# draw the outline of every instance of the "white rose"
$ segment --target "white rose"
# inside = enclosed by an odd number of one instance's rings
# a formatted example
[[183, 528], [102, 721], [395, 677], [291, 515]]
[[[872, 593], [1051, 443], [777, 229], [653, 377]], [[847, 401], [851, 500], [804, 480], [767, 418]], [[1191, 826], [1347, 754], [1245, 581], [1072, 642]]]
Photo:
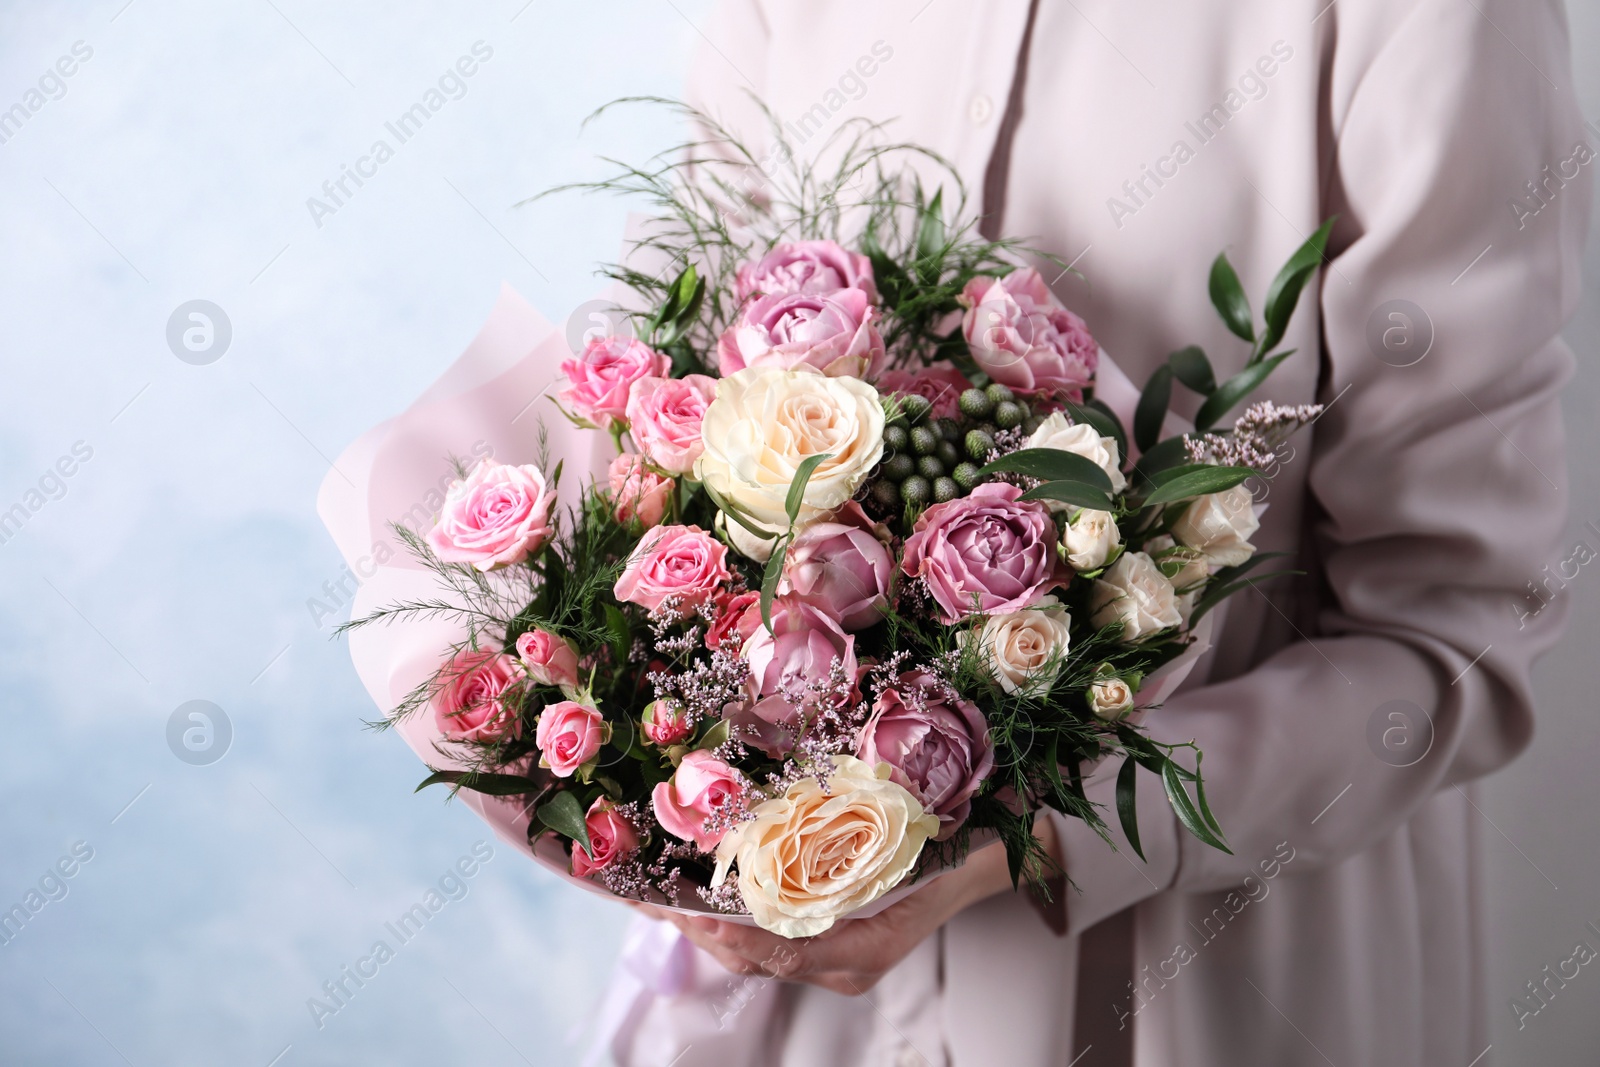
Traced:
[[958, 633], [958, 642], [964, 646], [974, 636], [994, 678], [1006, 693], [1021, 693], [1026, 697], [1038, 697], [1048, 692], [1062, 668], [1070, 643], [1070, 618], [1066, 609], [1054, 597], [1045, 597], [1038, 606], [989, 617], [980, 630]]
[[757, 536], [737, 520], [728, 518], [726, 514], [719, 511], [715, 521], [716, 528], [724, 534], [729, 544], [742, 555], [758, 563], [765, 563], [769, 560], [776, 545], [776, 536], [764, 539]]
[[[1072, 423], [1063, 412], [1054, 412], [1046, 417], [1026, 442], [1026, 447], [1058, 449], [1085, 457], [1102, 468], [1110, 480], [1112, 493], [1117, 493], [1125, 488], [1126, 480], [1120, 468], [1119, 450], [1115, 438], [1100, 436], [1093, 426], [1086, 423]], [[1071, 506], [1063, 502], [1046, 500], [1046, 504], [1056, 511], [1065, 510]]]
[[836, 755], [826, 790], [810, 775], [791, 785], [783, 796], [754, 806], [753, 817], [730, 830], [717, 847], [713, 887], [723, 885], [732, 864], [737, 863], [739, 892], [757, 925], [780, 936], [792, 938], [815, 936], [830, 928], [836, 920], [868, 904], [896, 886], [914, 866], [925, 842], [939, 831], [939, 823], [910, 792], [890, 779], [891, 766], [884, 762], [875, 768], [852, 756]]
[[718, 380], [715, 399], [708, 405], [702, 425], [703, 452], [695, 464], [695, 478], [764, 527], [780, 533], [790, 525], [785, 507], [788, 490], [801, 463], [810, 456], [826, 453], [831, 456], [813, 471], [805, 490], [797, 521], [804, 522], [837, 509], [850, 499], [881, 457], [884, 418], [878, 392], [869, 384], [851, 377], [828, 377], [808, 371], [755, 366]]
[[1110, 512], [1082, 508], [1072, 519], [1063, 534], [1063, 543], [1067, 556], [1067, 561], [1077, 572], [1092, 571], [1104, 566], [1113, 548], [1120, 544], [1120, 531]]
[[1147, 554], [1140, 552], [1125, 553], [1095, 582], [1091, 591], [1092, 625], [1100, 627], [1121, 623], [1124, 642], [1138, 642], [1163, 629], [1179, 626], [1182, 622], [1177, 596], [1171, 583]]
[[1241, 564], [1249, 560], [1256, 550], [1248, 540], [1259, 528], [1250, 492], [1242, 484], [1222, 492], [1199, 497], [1186, 509], [1172, 528], [1172, 534], [1179, 542], [1202, 552], [1213, 569]]
[[1170, 536], [1163, 535], [1146, 541], [1145, 550], [1164, 572], [1177, 568], [1170, 579], [1175, 589], [1193, 591], [1209, 577], [1210, 570], [1206, 556], [1196, 549], [1178, 545]]
[[1133, 702], [1133, 693], [1127, 683], [1120, 678], [1110, 678], [1094, 682], [1091, 686], [1089, 694], [1089, 702], [1092, 710], [1096, 717], [1105, 721], [1115, 721], [1121, 719], [1131, 707]]

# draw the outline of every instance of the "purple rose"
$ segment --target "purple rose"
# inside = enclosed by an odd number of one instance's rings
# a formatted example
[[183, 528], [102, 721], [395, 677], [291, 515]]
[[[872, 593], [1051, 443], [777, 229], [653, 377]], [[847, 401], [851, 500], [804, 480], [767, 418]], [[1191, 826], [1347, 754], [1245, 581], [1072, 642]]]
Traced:
[[942, 621], [949, 626], [974, 612], [985, 614], [1020, 610], [1034, 603], [1059, 580], [1054, 544], [1057, 529], [1048, 509], [1039, 501], [1019, 501], [1022, 490], [1007, 483], [984, 483], [967, 496], [931, 506], [919, 518], [906, 544], [902, 566], [907, 575], [922, 578], [942, 611]]
[[775, 756], [791, 748], [802, 720], [853, 700], [858, 670], [853, 638], [822, 610], [791, 595], [776, 598], [771, 609], [772, 631], [760, 625], [745, 643], [742, 654], [750, 667], [749, 700], [725, 715], [733, 725], [744, 727], [740, 738]]
[[992, 379], [1024, 394], [1048, 394], [1080, 401], [1083, 387], [1092, 383], [1098, 362], [1098, 346], [1081, 318], [1061, 306], [1035, 269], [1018, 269], [1002, 278], [979, 276], [968, 282], [959, 301], [967, 307], [961, 327], [973, 358]]
[[881, 620], [886, 605], [894, 566], [883, 525], [874, 523], [854, 500], [846, 503], [831, 519], [811, 522], [799, 533], [789, 551], [780, 592], [790, 592], [837, 620], [845, 631], [861, 630]]
[[828, 293], [793, 293], [760, 297], [748, 306], [737, 323], [724, 332], [718, 344], [719, 368], [724, 378], [748, 367], [810, 368], [831, 376], [849, 376], [871, 381], [884, 369], [885, 346], [876, 324], [880, 314], [865, 291], [848, 287]]
[[848, 251], [832, 241], [812, 240], [778, 244], [757, 261], [740, 266], [734, 281], [734, 297], [741, 305], [751, 297], [803, 293], [828, 293], [845, 288], [860, 289], [874, 305], [878, 300], [871, 264], [867, 257]]
[[891, 778], [918, 797], [926, 810], [939, 818], [940, 829], [934, 840], [946, 840], [957, 831], [969, 815], [971, 798], [993, 769], [993, 752], [986, 721], [977, 707], [924, 670], [916, 669], [901, 674], [895, 684], [882, 692], [858, 742], [857, 757], [870, 764], [887, 763], [892, 769]]

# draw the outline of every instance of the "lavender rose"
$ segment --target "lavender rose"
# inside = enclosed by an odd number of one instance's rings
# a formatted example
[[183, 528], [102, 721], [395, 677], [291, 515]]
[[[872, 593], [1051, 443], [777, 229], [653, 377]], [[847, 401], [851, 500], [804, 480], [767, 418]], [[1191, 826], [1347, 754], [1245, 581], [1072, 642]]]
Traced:
[[836, 619], [845, 631], [856, 631], [870, 626], [882, 619], [895, 565], [887, 544], [887, 530], [870, 519], [856, 501], [849, 501], [831, 519], [814, 521], [802, 529], [790, 548], [780, 592], [790, 592]]
[[850, 252], [828, 239], [777, 244], [758, 261], [739, 267], [734, 282], [734, 297], [741, 304], [752, 297], [802, 293], [831, 293], [844, 287], [862, 290], [875, 305], [878, 300], [871, 263], [866, 256]]
[[892, 768], [891, 779], [915, 795], [929, 813], [938, 816], [940, 828], [934, 840], [946, 840], [958, 830], [968, 816], [973, 795], [993, 769], [993, 753], [985, 718], [975, 705], [961, 698], [952, 688], [922, 669], [903, 672], [894, 685], [884, 689], [875, 702], [873, 713], [861, 733], [856, 755], [869, 764], [886, 763]]
[[959, 301], [967, 308], [961, 329], [976, 362], [994, 380], [1022, 393], [1055, 395], [1080, 400], [1083, 387], [1092, 382], [1098, 361], [1098, 347], [1082, 319], [1061, 305], [1036, 271], [1025, 267], [1000, 278], [980, 276], [968, 282]]
[[723, 333], [718, 346], [720, 373], [725, 378], [748, 367], [809, 368], [834, 377], [847, 376], [872, 381], [882, 372], [886, 356], [885, 345], [876, 325], [879, 314], [867, 293], [859, 289], [842, 289], [829, 293], [794, 293], [761, 297], [748, 306], [738, 322]]
[[1048, 510], [1038, 501], [1019, 501], [1022, 490], [1006, 483], [981, 484], [967, 496], [931, 506], [922, 514], [905, 546], [902, 566], [906, 574], [923, 579], [942, 612], [941, 620], [948, 626], [975, 612], [986, 614], [1015, 611], [1029, 606], [1060, 581], [1055, 550], [1056, 528]]

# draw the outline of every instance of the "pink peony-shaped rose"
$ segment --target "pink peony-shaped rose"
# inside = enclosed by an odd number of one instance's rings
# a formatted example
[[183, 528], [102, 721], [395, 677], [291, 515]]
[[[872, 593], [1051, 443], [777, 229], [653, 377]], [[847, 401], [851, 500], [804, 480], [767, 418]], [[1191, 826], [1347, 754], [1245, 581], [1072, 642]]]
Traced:
[[726, 563], [727, 548], [719, 541], [696, 526], [659, 526], [647, 532], [635, 548], [614, 588], [614, 594], [619, 601], [637, 604], [653, 612], [669, 597], [674, 597], [681, 612], [709, 599], [730, 576]]
[[917, 395], [927, 399], [932, 406], [931, 418], [955, 417], [959, 411], [959, 397], [962, 392], [972, 387], [972, 383], [952, 364], [944, 360], [917, 368], [888, 370], [876, 383], [881, 394]]
[[706, 409], [715, 396], [716, 380], [706, 375], [691, 374], [682, 378], [644, 377], [632, 384], [625, 409], [631, 433], [640, 451], [657, 467], [671, 474], [680, 475], [691, 472], [695, 461], [703, 451], [701, 428]]
[[482, 572], [524, 561], [551, 537], [550, 513], [557, 495], [537, 466], [500, 464], [485, 458], [465, 480], [451, 484], [439, 519], [424, 539], [443, 562], [469, 563]]
[[780, 592], [790, 592], [836, 619], [845, 631], [861, 630], [881, 620], [887, 602], [895, 564], [887, 545], [887, 528], [871, 520], [857, 502], [851, 500], [830, 519], [814, 521], [803, 528], [789, 550]]
[[1056, 530], [1049, 511], [1041, 502], [1018, 500], [1023, 490], [1009, 484], [985, 482], [967, 496], [931, 506], [918, 519], [904, 550], [902, 566], [907, 575], [922, 578], [942, 612], [942, 621], [948, 626], [975, 612], [985, 614], [1013, 611], [1028, 607], [1059, 581], [1054, 545]]
[[637, 517], [646, 528], [657, 526], [665, 515], [670, 495], [676, 487], [673, 479], [663, 477], [649, 468], [642, 457], [633, 453], [622, 453], [613, 459], [607, 471], [612, 501], [617, 521], [625, 523]]
[[585, 819], [591, 850], [587, 854], [581, 846], [574, 844], [571, 857], [573, 874], [582, 877], [602, 871], [628, 856], [637, 849], [639, 842], [637, 832], [630, 822], [616, 811], [615, 803], [602, 796], [591, 807]]
[[993, 752], [986, 721], [980, 709], [923, 669], [902, 672], [894, 685], [885, 689], [873, 704], [873, 713], [859, 736], [857, 756], [868, 764], [887, 763], [892, 769], [891, 777], [917, 797], [927, 811], [939, 817], [940, 829], [934, 840], [946, 840], [958, 830], [968, 816], [973, 795], [993, 769]]
[[540, 766], [548, 767], [556, 777], [571, 777], [582, 765], [595, 757], [607, 738], [608, 731], [601, 712], [594, 707], [568, 700], [545, 706], [538, 719], [535, 740], [541, 754]]
[[1092, 383], [1098, 363], [1098, 346], [1081, 319], [1058, 302], [1036, 270], [1024, 267], [1001, 278], [979, 276], [968, 282], [959, 301], [967, 308], [961, 327], [973, 358], [992, 379], [1024, 394], [1047, 394], [1079, 401], [1084, 387]]
[[653, 808], [659, 823], [667, 832], [684, 841], [692, 841], [703, 851], [712, 851], [727, 831], [727, 826], [707, 828], [707, 818], [714, 814], [732, 815], [745, 790], [745, 783], [739, 772], [706, 751], [696, 750], [686, 754], [670, 781], [657, 784], [652, 795]]
[[534, 629], [525, 632], [518, 637], [515, 645], [518, 656], [529, 677], [538, 684], [570, 689], [576, 687], [578, 680], [578, 657], [575, 649], [568, 641], [544, 629]]
[[860, 289], [875, 305], [878, 300], [871, 263], [866, 256], [850, 252], [828, 239], [779, 243], [758, 260], [741, 266], [736, 273], [733, 289], [736, 301], [741, 304], [754, 296], [771, 296], [806, 292], [828, 293], [845, 288]]
[[670, 358], [633, 338], [609, 336], [591, 340], [578, 358], [563, 361], [560, 367], [569, 384], [557, 395], [572, 413], [603, 428], [609, 428], [615, 421], [624, 419], [632, 384], [645, 377], [665, 377], [670, 372]]
[[872, 381], [882, 372], [886, 348], [876, 325], [880, 314], [864, 290], [842, 289], [827, 294], [811, 293], [782, 294], [758, 298], [745, 309], [738, 322], [723, 333], [718, 344], [719, 369], [724, 378], [748, 367], [809, 368], [831, 376], [846, 376]]
[[691, 728], [686, 711], [680, 705], [660, 699], [651, 702], [644, 710], [641, 721], [641, 731], [646, 741], [658, 747], [665, 748], [682, 743], [690, 736]]
[[731, 642], [735, 649], [740, 649], [761, 623], [758, 605], [759, 593], [751, 591], [737, 593], [727, 592], [717, 594], [715, 601], [715, 614], [705, 637], [706, 647], [714, 651], [722, 648], [725, 642]]
[[792, 595], [777, 597], [771, 611], [772, 629], [758, 625], [744, 645], [743, 656], [750, 666], [749, 700], [725, 713], [731, 724], [742, 728], [737, 736], [771, 754], [787, 751], [794, 742], [803, 718], [810, 718], [821, 711], [842, 706], [854, 698], [858, 669], [853, 638], [826, 612]]
[[454, 655], [441, 672], [439, 684], [430, 701], [436, 724], [443, 735], [452, 740], [490, 742], [521, 735], [521, 722], [514, 690], [525, 678], [516, 658], [488, 650], [462, 650]]

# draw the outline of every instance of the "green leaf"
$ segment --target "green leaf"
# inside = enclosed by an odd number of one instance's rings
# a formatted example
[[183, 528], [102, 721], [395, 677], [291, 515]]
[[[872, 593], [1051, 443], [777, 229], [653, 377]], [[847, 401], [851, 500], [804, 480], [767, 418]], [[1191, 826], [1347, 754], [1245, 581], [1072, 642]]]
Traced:
[[1058, 752], [1059, 748], [1059, 733], [1051, 732], [1048, 738], [1044, 759], [1044, 770], [1060, 802], [1065, 803], [1068, 792], [1060, 773]]
[[1224, 466], [1196, 465], [1191, 468], [1162, 480], [1143, 502], [1145, 506], [1168, 503], [1208, 494], [1224, 491], [1240, 484], [1257, 473], [1252, 468]]
[[1090, 425], [1103, 437], [1110, 437], [1117, 442], [1119, 459], [1126, 460], [1129, 455], [1127, 436], [1119, 418], [1109, 407], [1097, 399], [1090, 399], [1080, 405], [1069, 401], [1065, 405], [1065, 411], [1072, 420]]
[[752, 516], [742, 508], [725, 500], [708, 484], [702, 483], [702, 488], [721, 512], [761, 540], [769, 540], [776, 536], [773, 531], [765, 529], [756, 523]]
[[862, 250], [872, 264], [875, 283], [889, 307], [898, 304], [908, 281], [906, 274], [899, 264], [888, 256], [877, 239], [875, 226], [869, 226], [862, 240]]
[[695, 287], [697, 273], [692, 265], [688, 265], [667, 290], [666, 299], [651, 320], [650, 324], [652, 336], [664, 325], [676, 319]]
[[[689, 267], [675, 285], [673, 300], [677, 306], [665, 322], [665, 331], [658, 334], [656, 338], [657, 346], [663, 348], [673, 346], [684, 337], [693, 325], [702, 303], [706, 287], [705, 279], [696, 277], [694, 267]], [[687, 292], [682, 291], [685, 283], [689, 284]]]
[[1205, 795], [1204, 780], [1201, 771], [1201, 762], [1204, 754], [1196, 749], [1196, 767], [1193, 777], [1195, 783], [1197, 804], [1200, 814], [1207, 824], [1218, 837], [1222, 837], [1222, 831], [1219, 823], [1210, 809]]
[[537, 821], [554, 831], [577, 842], [591, 858], [593, 854], [583, 811], [576, 797], [570, 792], [563, 791], [557, 793], [537, 809]]
[[1085, 483], [1071, 480], [1055, 480], [1040, 484], [1022, 494], [1019, 500], [1055, 500], [1094, 510], [1110, 512], [1114, 510], [1114, 504], [1104, 492]]
[[1250, 307], [1237, 275], [1224, 253], [1220, 253], [1214, 261], [1210, 272], [1209, 291], [1212, 303], [1230, 331], [1247, 342], [1254, 342], [1255, 338]]
[[765, 566], [760, 592], [760, 607], [762, 620], [768, 631], [772, 633], [771, 608], [782, 573], [787, 549], [792, 537], [792, 533], [781, 537], [775, 545], [771, 556]]
[[1127, 839], [1134, 852], [1142, 860], [1146, 859], [1142, 850], [1137, 823], [1136, 788], [1136, 775], [1138, 762], [1131, 753], [1125, 760], [1118, 773], [1115, 792], [1116, 806], [1120, 824]]
[[613, 653], [618, 663], [626, 663], [632, 642], [631, 631], [627, 618], [618, 606], [605, 602], [602, 606], [607, 628], [611, 636], [611, 645]]
[[1325, 221], [1313, 235], [1296, 250], [1271, 283], [1265, 301], [1265, 329], [1256, 347], [1254, 359], [1271, 350], [1282, 338], [1291, 319], [1303, 288], [1324, 258], [1328, 240], [1337, 215]]
[[796, 522], [804, 499], [805, 490], [813, 473], [818, 466], [832, 457], [832, 453], [822, 453], [809, 456], [800, 463], [791, 482], [786, 499], [786, 511], [791, 525]]
[[1196, 415], [1195, 426], [1198, 432], [1208, 431], [1227, 413], [1260, 385], [1282, 361], [1295, 353], [1292, 348], [1262, 361], [1252, 363], [1220, 385], [1205, 401]]
[[434, 784], [449, 784], [494, 796], [509, 796], [533, 794], [541, 791], [545, 786], [536, 780], [518, 775], [446, 770], [433, 772], [416, 787], [414, 793]]
[[695, 745], [696, 750], [714, 750], [726, 742], [730, 735], [731, 726], [729, 721], [725, 719], [720, 719], [712, 725]]
[[1208, 395], [1216, 389], [1216, 383], [1213, 370], [1203, 350], [1199, 346], [1191, 345], [1171, 353], [1168, 358], [1168, 363], [1178, 381], [1193, 391], [1202, 395]]
[[1200, 816], [1185, 789], [1176, 764], [1169, 759], [1163, 763], [1161, 772], [1163, 783], [1170, 803], [1179, 820], [1190, 833], [1201, 841], [1230, 855], [1231, 851], [1220, 836], [1214, 832]]
[[1143, 453], [1134, 468], [1135, 475], [1147, 482], [1153, 481], [1156, 473], [1186, 462], [1187, 454], [1183, 436], [1175, 436], [1162, 441], [1148, 451]]
[[1055, 448], [1027, 448], [1001, 457], [981, 468], [980, 473], [1013, 472], [1050, 481], [1068, 480], [1087, 484], [1109, 493], [1111, 489], [1110, 477], [1098, 464], [1078, 454]]
[[937, 283], [945, 251], [946, 233], [942, 212], [942, 187], [920, 213], [916, 245], [917, 249], [917, 271], [924, 284], [932, 285]]
[[1139, 399], [1134, 418], [1134, 440], [1142, 452], [1154, 446], [1159, 440], [1162, 425], [1169, 407], [1173, 370], [1169, 364], [1163, 364], [1152, 373]]
[[1204, 588], [1203, 594], [1191, 613], [1189, 623], [1191, 629], [1196, 626], [1201, 618], [1224, 600], [1246, 587], [1254, 587], [1278, 577], [1303, 575], [1307, 572], [1297, 570], [1284, 570], [1218, 584], [1215, 576]]

